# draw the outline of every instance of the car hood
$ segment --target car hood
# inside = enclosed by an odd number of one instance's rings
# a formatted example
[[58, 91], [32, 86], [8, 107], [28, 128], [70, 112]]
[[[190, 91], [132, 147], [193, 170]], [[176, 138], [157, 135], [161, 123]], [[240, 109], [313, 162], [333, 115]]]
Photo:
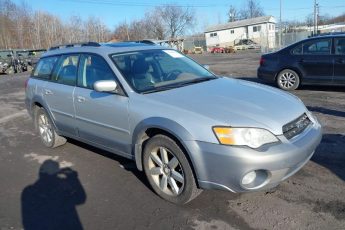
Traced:
[[232, 79], [223, 77], [218, 79], [177, 88], [170, 90], [147, 94], [150, 99], [160, 103], [163, 106], [176, 107], [180, 112], [180, 116], [189, 115], [191, 111], [196, 117], [200, 116], [207, 117], [213, 120], [214, 125], [225, 125], [235, 127], [257, 127], [266, 129], [277, 135], [282, 134], [282, 126], [298, 117], [306, 112], [306, 107], [297, 97], [278, 89], [260, 84], [242, 80]]

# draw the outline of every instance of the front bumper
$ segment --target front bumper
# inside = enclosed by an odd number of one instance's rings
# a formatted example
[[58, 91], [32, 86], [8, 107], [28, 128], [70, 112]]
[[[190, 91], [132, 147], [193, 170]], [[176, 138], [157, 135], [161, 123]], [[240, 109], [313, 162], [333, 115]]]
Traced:
[[[220, 189], [235, 192], [257, 191], [258, 190], [268, 189], [276, 186], [281, 182], [294, 174], [306, 164], [312, 156], [322, 137], [322, 132], [320, 124], [316, 122], [299, 135], [288, 141], [283, 135], [278, 137], [282, 143], [263, 146], [258, 149], [253, 149], [246, 147], [239, 147], [201, 142], [191, 142], [187, 143], [189, 149], [191, 153], [195, 171], [197, 175], [199, 186], [204, 189]], [[249, 188], [242, 184], [242, 178], [248, 173], [255, 170], [267, 173], [267, 178], [260, 185]]]

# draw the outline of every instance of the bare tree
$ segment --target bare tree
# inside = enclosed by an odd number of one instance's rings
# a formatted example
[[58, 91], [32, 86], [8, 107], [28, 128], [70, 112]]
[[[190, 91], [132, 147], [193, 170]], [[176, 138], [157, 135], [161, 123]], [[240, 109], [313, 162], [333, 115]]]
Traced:
[[167, 33], [169, 38], [175, 38], [184, 34], [187, 27], [192, 26], [194, 26], [193, 25], [195, 21], [194, 13], [191, 9], [178, 6], [174, 5], [163, 5], [165, 6], [160, 6], [155, 8], [155, 11], [157, 11], [161, 17], [161, 19], [165, 25], [166, 27]]
[[243, 19], [255, 18], [256, 17], [262, 16], [264, 15], [264, 11], [259, 2], [260, 1], [254, 0], [246, 0], [244, 5], [242, 9], [240, 11], [240, 17]]
[[104, 42], [110, 40], [111, 34], [104, 23], [99, 18], [89, 17], [86, 21], [77, 16], [72, 16], [67, 23], [63, 23], [59, 17], [45, 12], [39, 11], [33, 12], [28, 4], [24, 3], [17, 5], [10, 0], [0, 0], [0, 49], [27, 48], [47, 48], [53, 45], [65, 43], [88, 41], [90, 40], [100, 42]]
[[230, 5], [228, 13], [228, 22], [233, 22], [237, 20], [238, 18], [238, 11], [236, 7], [232, 5]]
[[131, 40], [131, 37], [129, 33], [129, 24], [128, 26], [127, 22], [124, 22], [120, 23], [116, 26], [114, 31], [113, 36], [116, 40], [124, 41], [128, 41]]
[[144, 25], [146, 32], [147, 38], [151, 38], [161, 40], [165, 38], [166, 30], [162, 21], [160, 15], [158, 11], [154, 11], [152, 12], [146, 13], [144, 19]]

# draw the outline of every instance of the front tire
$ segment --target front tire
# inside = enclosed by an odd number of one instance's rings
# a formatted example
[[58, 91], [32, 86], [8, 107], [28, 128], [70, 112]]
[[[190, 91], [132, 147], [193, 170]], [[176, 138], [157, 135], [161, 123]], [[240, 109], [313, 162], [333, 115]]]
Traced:
[[277, 79], [277, 84], [279, 87], [280, 88], [287, 91], [294, 90], [298, 88], [300, 84], [300, 78], [298, 74], [294, 71], [290, 69], [285, 69], [278, 74]]
[[174, 140], [164, 135], [157, 135], [148, 140], [145, 146], [143, 156], [143, 166], [145, 173], [152, 188], [159, 196], [168, 201], [177, 204], [184, 204], [189, 202], [200, 194], [202, 190], [198, 189], [196, 183], [190, 164], [184, 152]]
[[35, 119], [35, 124], [39, 133], [42, 142], [46, 147], [50, 148], [54, 148], [59, 146], [65, 144], [67, 140], [63, 137], [59, 135], [56, 133], [52, 122], [45, 109], [40, 107], [38, 107], [36, 112]]

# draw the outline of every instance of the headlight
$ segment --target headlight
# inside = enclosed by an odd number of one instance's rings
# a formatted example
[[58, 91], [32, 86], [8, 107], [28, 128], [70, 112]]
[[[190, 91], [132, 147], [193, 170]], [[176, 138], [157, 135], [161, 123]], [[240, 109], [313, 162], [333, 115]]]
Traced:
[[229, 145], [243, 146], [247, 146], [253, 148], [257, 148], [265, 144], [277, 142], [279, 141], [276, 136], [267, 130], [258, 128], [241, 128], [219, 127], [214, 127], [213, 130], [220, 144]]

